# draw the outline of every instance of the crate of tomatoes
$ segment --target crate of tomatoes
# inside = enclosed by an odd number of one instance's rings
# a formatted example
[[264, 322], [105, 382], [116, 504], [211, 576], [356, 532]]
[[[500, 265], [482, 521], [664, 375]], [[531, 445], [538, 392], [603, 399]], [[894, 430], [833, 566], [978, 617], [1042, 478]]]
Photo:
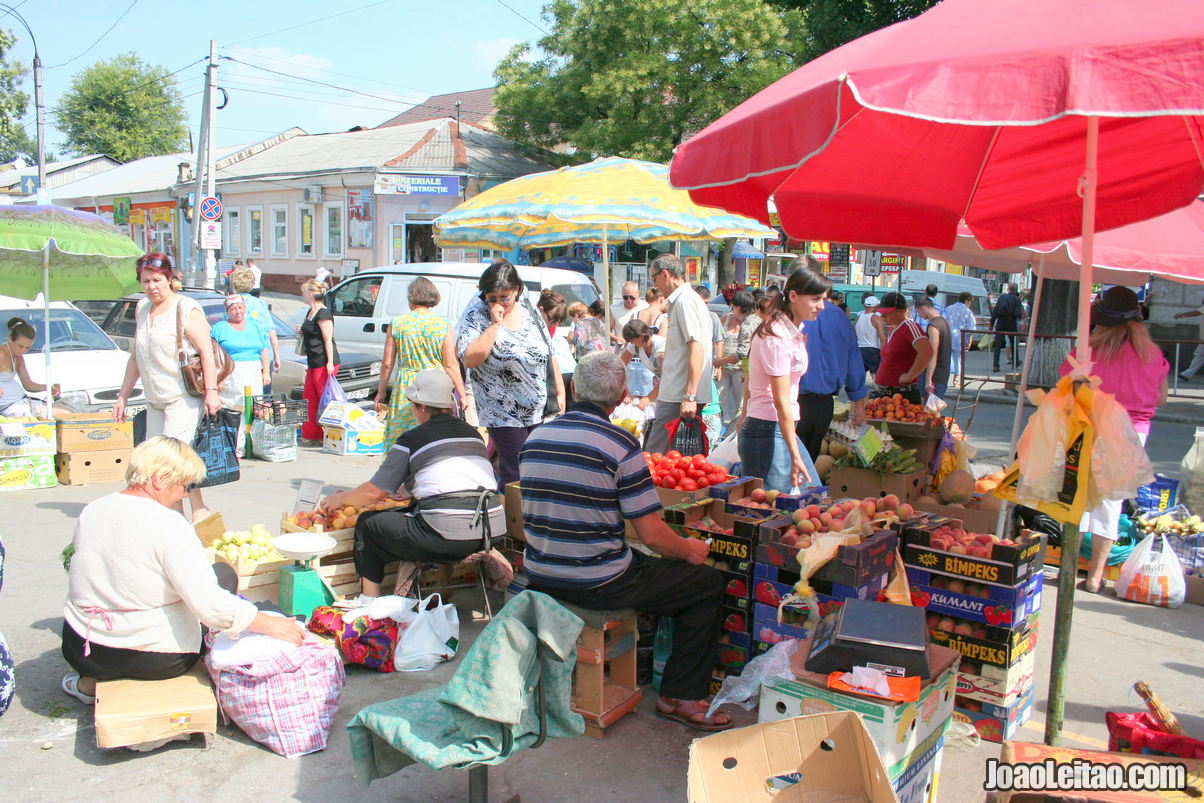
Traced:
[[709, 463], [703, 455], [684, 456], [674, 449], [666, 453], [643, 453], [664, 507], [708, 498], [710, 486], [732, 479], [725, 468]]

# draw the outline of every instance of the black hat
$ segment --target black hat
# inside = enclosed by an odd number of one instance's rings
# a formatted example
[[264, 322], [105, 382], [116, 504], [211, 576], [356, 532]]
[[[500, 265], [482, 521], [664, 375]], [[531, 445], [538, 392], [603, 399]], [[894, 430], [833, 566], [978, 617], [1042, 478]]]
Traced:
[[879, 308], [876, 310], [877, 314], [888, 314], [895, 311], [905, 311], [907, 307], [907, 302], [905, 296], [898, 292], [891, 292], [885, 294], [882, 299]]
[[1135, 292], [1127, 287], [1118, 285], [1110, 288], [1104, 292], [1094, 306], [1092, 316], [1094, 324], [1107, 327], [1114, 327], [1122, 325], [1129, 321], [1141, 319], [1140, 302]]

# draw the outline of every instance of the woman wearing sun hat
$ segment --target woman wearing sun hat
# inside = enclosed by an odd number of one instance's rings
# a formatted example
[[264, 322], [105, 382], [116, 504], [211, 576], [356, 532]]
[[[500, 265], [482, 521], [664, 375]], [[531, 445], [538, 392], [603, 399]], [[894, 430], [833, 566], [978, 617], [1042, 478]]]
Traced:
[[[1100, 378], [1099, 390], [1113, 395], [1128, 413], [1141, 443], [1145, 443], [1155, 411], [1166, 400], [1169, 363], [1152, 340], [1143, 322], [1137, 294], [1127, 287], [1115, 286], [1106, 291], [1092, 309], [1093, 328], [1090, 336], [1091, 374]], [[1122, 501], [1105, 499], [1097, 508], [1087, 513], [1080, 524], [1080, 530], [1092, 533], [1092, 558], [1084, 588], [1093, 593], [1103, 589], [1103, 574], [1108, 556], [1117, 538]], [[1058, 370], [1062, 377], [1071, 371], [1070, 358], [1075, 357], [1074, 350]]]

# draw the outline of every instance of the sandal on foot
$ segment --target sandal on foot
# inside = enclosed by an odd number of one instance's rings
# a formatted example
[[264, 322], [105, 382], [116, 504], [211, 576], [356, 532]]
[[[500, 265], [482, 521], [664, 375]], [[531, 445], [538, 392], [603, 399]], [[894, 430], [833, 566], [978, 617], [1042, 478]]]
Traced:
[[63, 691], [86, 705], [95, 705], [96, 699], [94, 696], [88, 695], [80, 691], [78, 687], [80, 676], [78, 673], [72, 672], [63, 677], [60, 684]]
[[[658, 700], [656, 704], [656, 713], [659, 717], [679, 723], [693, 729], [706, 732], [715, 732], [727, 730], [733, 727], [734, 723], [726, 715], [719, 713], [711, 717], [706, 716], [707, 705], [706, 701], [692, 701], [674, 700], [672, 706], [666, 709], [662, 700]], [[720, 722], [720, 717], [726, 718], [726, 722]], [[695, 704], [700, 707], [694, 708]]]

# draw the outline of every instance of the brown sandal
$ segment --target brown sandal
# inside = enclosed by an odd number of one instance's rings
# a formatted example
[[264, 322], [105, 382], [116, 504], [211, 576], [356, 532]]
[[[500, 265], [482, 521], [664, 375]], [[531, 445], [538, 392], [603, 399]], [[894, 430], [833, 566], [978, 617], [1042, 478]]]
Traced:
[[[706, 732], [715, 732], [722, 731], [732, 728], [734, 724], [731, 719], [724, 714], [718, 712], [712, 717], [706, 717], [707, 702], [703, 700], [697, 701], [673, 700], [672, 708], [662, 708], [664, 700], [669, 698], [660, 698], [656, 704], [656, 712], [659, 717], [679, 723], [693, 729]], [[720, 717], [726, 718], [727, 722], [719, 722]], [[701, 706], [692, 710], [695, 705]]]

